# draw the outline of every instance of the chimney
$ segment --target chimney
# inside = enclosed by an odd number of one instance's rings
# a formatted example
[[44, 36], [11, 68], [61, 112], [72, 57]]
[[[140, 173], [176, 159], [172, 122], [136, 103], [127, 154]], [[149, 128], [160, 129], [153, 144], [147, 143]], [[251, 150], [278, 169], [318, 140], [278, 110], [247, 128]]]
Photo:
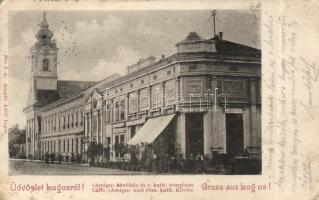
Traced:
[[223, 32], [219, 32], [219, 39], [222, 40]]

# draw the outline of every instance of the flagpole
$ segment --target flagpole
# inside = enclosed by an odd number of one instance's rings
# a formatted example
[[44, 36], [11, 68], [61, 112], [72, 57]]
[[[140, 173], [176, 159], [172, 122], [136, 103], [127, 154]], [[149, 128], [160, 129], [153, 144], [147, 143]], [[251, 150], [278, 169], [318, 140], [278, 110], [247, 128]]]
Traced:
[[214, 34], [214, 38], [216, 36], [216, 32], [215, 21], [215, 14], [217, 13], [214, 12], [213, 16], [213, 20]]

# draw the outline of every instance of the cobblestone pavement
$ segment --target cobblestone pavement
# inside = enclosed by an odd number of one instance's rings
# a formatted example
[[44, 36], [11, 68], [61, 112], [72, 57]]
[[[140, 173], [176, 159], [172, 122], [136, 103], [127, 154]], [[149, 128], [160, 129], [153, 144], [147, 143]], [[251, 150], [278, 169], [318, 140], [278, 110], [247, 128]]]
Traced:
[[145, 175], [150, 174], [149, 172], [127, 171], [126, 170], [114, 169], [94, 167], [90, 167], [86, 165], [76, 164], [68, 164], [64, 163], [60, 164], [50, 164], [37, 161], [15, 160], [9, 160], [9, 174], [12, 175]]

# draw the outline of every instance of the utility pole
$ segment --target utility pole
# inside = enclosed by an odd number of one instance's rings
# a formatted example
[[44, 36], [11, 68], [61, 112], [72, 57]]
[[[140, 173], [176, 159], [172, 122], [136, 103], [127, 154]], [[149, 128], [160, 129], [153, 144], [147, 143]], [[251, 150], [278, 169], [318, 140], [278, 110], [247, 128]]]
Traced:
[[216, 18], [217, 10], [213, 10], [212, 12], [211, 10], [211, 14], [208, 20], [211, 20], [209, 19], [213, 18], [213, 31], [215, 37], [216, 35], [216, 24], [215, 26], [216, 22], [215, 24], [216, 20], [215, 22]]

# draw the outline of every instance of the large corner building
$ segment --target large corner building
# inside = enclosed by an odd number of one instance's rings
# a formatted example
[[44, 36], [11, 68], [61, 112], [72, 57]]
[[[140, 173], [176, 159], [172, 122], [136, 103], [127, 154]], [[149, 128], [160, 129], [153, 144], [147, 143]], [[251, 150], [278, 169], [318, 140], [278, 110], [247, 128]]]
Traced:
[[211, 155], [214, 151], [228, 154], [232, 156], [238, 155], [246, 150], [258, 156], [261, 152], [261, 55], [260, 50], [232, 42], [224, 40], [221, 33], [210, 39], [204, 39], [195, 32], [189, 33], [185, 39], [176, 44], [176, 53], [159, 59], [152, 56], [145, 59], [140, 59], [137, 63], [127, 67], [127, 74], [123, 76], [116, 74], [97, 82], [71, 81], [59, 80], [57, 72], [57, 60], [58, 48], [52, 39], [53, 35], [44, 16], [40, 29], [36, 35], [37, 42], [31, 49], [31, 78], [28, 104], [24, 110], [26, 117], [26, 149], [28, 158], [38, 159], [47, 152], [62, 155], [64, 160], [73, 155], [80, 156], [84, 162], [88, 159], [87, 149], [90, 142], [95, 142], [109, 148], [111, 159], [115, 161], [123, 156], [115, 151], [116, 144], [153, 144], [155, 148], [168, 152], [173, 149], [181, 153], [185, 157], [196, 154]]

